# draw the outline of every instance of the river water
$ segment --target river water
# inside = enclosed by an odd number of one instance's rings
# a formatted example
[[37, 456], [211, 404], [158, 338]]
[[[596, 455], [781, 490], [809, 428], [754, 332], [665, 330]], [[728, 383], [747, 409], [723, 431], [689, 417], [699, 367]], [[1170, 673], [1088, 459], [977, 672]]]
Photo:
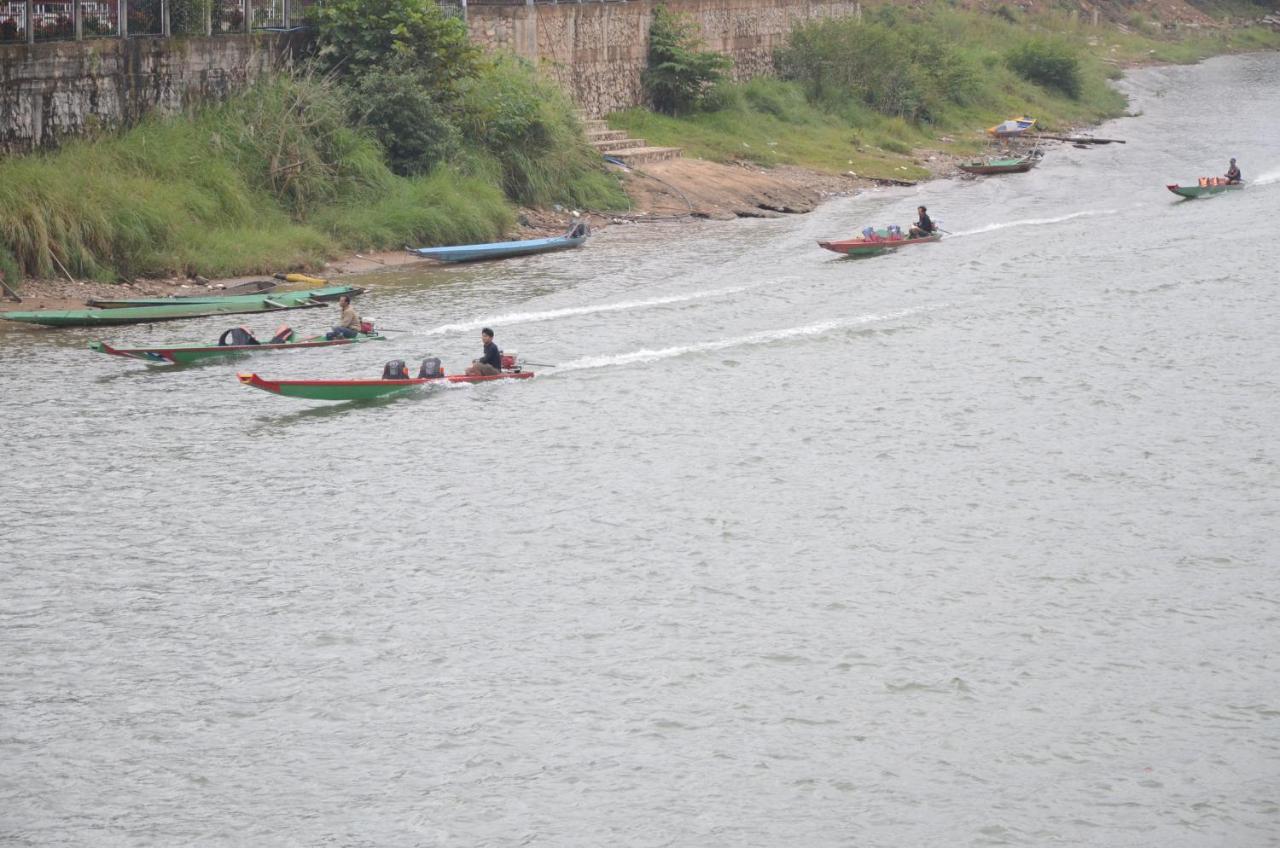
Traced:
[[[1280, 55], [1138, 71], [1123, 82], [1140, 114], [1098, 129], [1129, 144], [1082, 150], [1059, 146], [1029, 175], [874, 191], [784, 219], [608, 228], [581, 251], [496, 264], [371, 275], [360, 310], [401, 331], [391, 343], [260, 357], [238, 365], [277, 377], [377, 376], [385, 359], [440, 355], [453, 370], [478, 354], [480, 326], [544, 368], [534, 381], [436, 389], [380, 403], [324, 405], [243, 389], [226, 363], [169, 372], [86, 352], [93, 331], [0, 330], [0, 431], [5, 447], [0, 570], [0, 845], [896, 846], [935, 845], [1255, 846], [1280, 844], [1280, 544], [1280, 320], [1274, 214], [1280, 202]], [[921, 202], [955, 237], [890, 256], [850, 261], [818, 249], [815, 240], [908, 219]], [[1223, 171], [1233, 154], [1254, 185], [1240, 194], [1180, 203], [1163, 185]], [[114, 330], [122, 344], [217, 336], [227, 319]], [[289, 322], [308, 331], [330, 316], [299, 311]]]

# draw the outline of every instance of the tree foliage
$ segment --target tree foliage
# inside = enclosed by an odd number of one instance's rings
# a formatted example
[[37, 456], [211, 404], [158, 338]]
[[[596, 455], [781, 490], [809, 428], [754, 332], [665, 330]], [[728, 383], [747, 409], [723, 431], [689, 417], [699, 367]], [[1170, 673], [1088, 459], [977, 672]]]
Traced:
[[469, 41], [465, 23], [448, 15], [433, 0], [333, 0], [325, 4], [312, 7], [313, 22], [317, 31], [317, 57], [323, 68], [341, 77], [358, 78], [367, 73], [393, 67], [403, 70], [412, 69], [436, 89], [449, 90], [460, 80], [475, 74], [479, 53]]
[[708, 89], [722, 78], [732, 63], [730, 58], [720, 53], [699, 50], [704, 44], [697, 34], [696, 25], [688, 16], [668, 10], [665, 6], [658, 6], [654, 12], [649, 35], [650, 42], [647, 67], [642, 76], [642, 82], [656, 110], [673, 115], [681, 114], [697, 109]]
[[1067, 42], [1056, 39], [1031, 39], [1011, 51], [1006, 57], [1006, 62], [1013, 71], [1027, 80], [1047, 88], [1055, 89], [1074, 99], [1079, 99], [1082, 87], [1082, 77], [1079, 59], [1075, 49]]
[[851, 19], [818, 21], [795, 28], [775, 58], [782, 77], [801, 82], [812, 99], [836, 108], [850, 97], [886, 115], [915, 120], [935, 119], [947, 103], [966, 103], [974, 86], [975, 70], [966, 58], [923, 26], [899, 21], [892, 9], [886, 9], [880, 20], [863, 23]]

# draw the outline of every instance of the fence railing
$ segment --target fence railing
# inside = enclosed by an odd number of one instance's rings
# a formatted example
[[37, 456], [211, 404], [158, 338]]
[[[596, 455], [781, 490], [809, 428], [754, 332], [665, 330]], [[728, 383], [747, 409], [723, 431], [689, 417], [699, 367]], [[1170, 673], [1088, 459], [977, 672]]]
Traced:
[[165, 37], [177, 35], [214, 35], [250, 32], [254, 30], [288, 30], [303, 23], [307, 8], [318, 0], [0, 0], [0, 43], [31, 43], [62, 40], [79, 40], [108, 37]]

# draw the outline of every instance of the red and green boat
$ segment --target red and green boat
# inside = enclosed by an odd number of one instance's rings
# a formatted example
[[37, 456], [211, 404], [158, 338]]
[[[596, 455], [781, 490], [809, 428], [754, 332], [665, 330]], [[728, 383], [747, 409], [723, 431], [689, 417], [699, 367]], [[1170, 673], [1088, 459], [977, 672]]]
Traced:
[[273, 380], [261, 377], [255, 373], [239, 373], [238, 378], [243, 385], [285, 396], [312, 400], [341, 401], [369, 400], [391, 396], [433, 384], [478, 383], [514, 379], [530, 379], [536, 375], [532, 371], [504, 371], [500, 374], [485, 376], [451, 375], [433, 378], [338, 380]]
[[1221, 178], [1204, 178], [1199, 181], [1197, 185], [1189, 186], [1182, 186], [1178, 184], [1167, 185], [1167, 189], [1173, 193], [1182, 197], [1194, 199], [1218, 194], [1229, 191], [1242, 189], [1246, 186], [1244, 182], [1229, 183]]
[[938, 242], [942, 237], [941, 232], [935, 232], [927, 236], [915, 238], [909, 238], [896, 231], [892, 232], [887, 229], [880, 229], [871, 234], [858, 238], [841, 240], [819, 241], [818, 245], [822, 248], [853, 257], [878, 255], [910, 246]]
[[145, 348], [117, 348], [104, 341], [90, 342], [89, 348], [101, 353], [140, 360], [154, 364], [185, 365], [212, 358], [243, 356], [261, 352], [318, 348], [349, 345], [370, 341], [385, 341], [386, 337], [376, 333], [358, 335], [352, 338], [327, 339], [322, 335], [276, 343], [266, 343], [242, 345], [209, 345], [200, 343], [176, 344], [166, 346]]

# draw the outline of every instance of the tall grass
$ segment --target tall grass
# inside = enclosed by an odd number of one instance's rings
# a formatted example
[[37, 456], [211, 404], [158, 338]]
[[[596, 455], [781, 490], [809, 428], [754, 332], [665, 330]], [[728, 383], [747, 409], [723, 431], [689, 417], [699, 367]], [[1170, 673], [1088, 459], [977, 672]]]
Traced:
[[[566, 98], [514, 68], [486, 83], [485, 96], [499, 104], [486, 112], [478, 95], [473, 114], [493, 121], [478, 120], [470, 129], [497, 140], [454, 167], [439, 167], [424, 176], [400, 177], [389, 171], [382, 147], [366, 132], [350, 125], [345, 101], [331, 83], [304, 75], [264, 80], [228, 102], [176, 117], [150, 118], [122, 134], [72, 142], [55, 152], [16, 157], [0, 162], [0, 266], [12, 282], [22, 273], [44, 277], [70, 275], [104, 280], [174, 274], [220, 276], [313, 266], [346, 250], [492, 240], [514, 225], [513, 199], [531, 205], [563, 204], [594, 208], [625, 208], [627, 199], [586, 141]], [[511, 112], [500, 107], [518, 94], [528, 105], [523, 136], [501, 137], [499, 119]]]

